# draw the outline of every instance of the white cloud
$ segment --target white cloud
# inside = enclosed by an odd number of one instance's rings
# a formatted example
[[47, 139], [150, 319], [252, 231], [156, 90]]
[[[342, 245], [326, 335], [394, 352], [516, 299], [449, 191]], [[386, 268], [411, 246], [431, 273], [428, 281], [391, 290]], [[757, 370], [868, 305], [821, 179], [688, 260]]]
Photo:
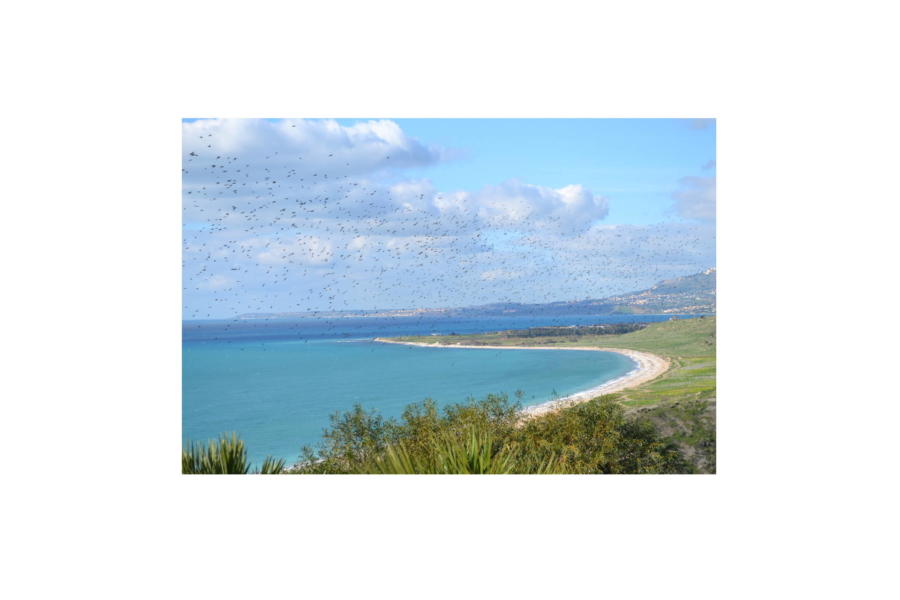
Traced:
[[371, 244], [371, 239], [366, 236], [356, 236], [347, 244], [346, 249], [353, 251], [359, 251], [364, 249]]
[[467, 202], [469, 198], [469, 194], [464, 191], [456, 191], [456, 192], [437, 194], [433, 199], [433, 203], [440, 213], [445, 215], [454, 214], [464, 214], [467, 210]]
[[388, 191], [390, 199], [404, 212], [415, 212], [432, 214], [436, 214], [439, 212], [434, 201], [435, 191], [431, 183], [426, 180], [409, 180], [400, 182], [391, 186]]
[[182, 126], [182, 141], [187, 184], [199, 174], [217, 175], [228, 169], [233, 176], [239, 168], [247, 169], [265, 160], [267, 167], [288, 167], [296, 171], [295, 177], [305, 176], [328, 177], [333, 180], [347, 175], [356, 175], [386, 169], [429, 165], [450, 157], [451, 150], [427, 145], [405, 134], [395, 122], [387, 120], [359, 122], [349, 126], [342, 125], [333, 120], [314, 120], [290, 119], [275, 121], [260, 119], [215, 119], [184, 122]]
[[428, 200], [423, 212], [431, 211], [432, 206], [440, 215], [454, 217], [460, 225], [486, 227], [517, 231], [529, 231], [540, 229], [552, 228], [562, 233], [572, 233], [585, 230], [595, 221], [605, 218], [608, 213], [608, 202], [606, 198], [595, 194], [580, 185], [570, 185], [557, 189], [510, 180], [496, 185], [488, 185], [474, 192], [459, 191], [436, 194]]

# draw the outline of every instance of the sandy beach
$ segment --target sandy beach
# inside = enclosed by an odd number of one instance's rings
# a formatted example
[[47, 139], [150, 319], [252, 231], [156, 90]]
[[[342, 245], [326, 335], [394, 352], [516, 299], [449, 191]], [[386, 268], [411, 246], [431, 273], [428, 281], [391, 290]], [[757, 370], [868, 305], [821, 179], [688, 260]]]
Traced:
[[658, 377], [667, 371], [670, 365], [668, 360], [658, 355], [628, 349], [593, 347], [502, 346], [494, 345], [475, 345], [405, 342], [383, 338], [374, 338], [376, 342], [435, 348], [456, 348], [518, 350], [572, 350], [614, 352], [627, 356], [636, 363], [635, 368], [621, 377], [608, 381], [603, 384], [557, 399], [522, 409], [524, 416], [536, 416], [552, 412], [561, 408], [578, 404], [589, 400], [600, 395], [613, 393], [641, 385]]

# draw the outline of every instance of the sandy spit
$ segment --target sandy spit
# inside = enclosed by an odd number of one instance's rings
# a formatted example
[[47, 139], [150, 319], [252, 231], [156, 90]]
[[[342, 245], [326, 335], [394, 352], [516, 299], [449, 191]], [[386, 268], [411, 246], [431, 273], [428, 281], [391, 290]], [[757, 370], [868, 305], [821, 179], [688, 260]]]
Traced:
[[376, 342], [435, 348], [454, 348], [519, 350], [572, 350], [613, 352], [625, 355], [636, 363], [635, 368], [621, 377], [608, 381], [601, 385], [575, 393], [565, 397], [522, 409], [523, 415], [530, 417], [542, 415], [587, 401], [600, 395], [608, 394], [636, 387], [655, 379], [667, 371], [670, 365], [669, 361], [662, 357], [654, 354], [627, 349], [595, 347], [502, 346], [492, 345], [473, 345], [406, 342], [382, 338], [374, 338]]

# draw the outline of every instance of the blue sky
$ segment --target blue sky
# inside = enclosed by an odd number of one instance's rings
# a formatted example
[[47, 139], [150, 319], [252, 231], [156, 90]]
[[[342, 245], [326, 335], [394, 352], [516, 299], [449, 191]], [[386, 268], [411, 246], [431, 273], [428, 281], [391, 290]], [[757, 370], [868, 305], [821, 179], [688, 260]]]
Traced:
[[693, 122], [679, 119], [452, 119], [445, 120], [423, 119], [408, 120], [398, 119], [397, 123], [412, 136], [460, 150], [464, 156], [435, 168], [411, 171], [412, 176], [429, 177], [439, 189], [474, 189], [497, 182], [500, 173], [503, 179], [518, 179], [556, 188], [576, 182], [616, 200], [610, 203], [610, 213], [605, 223], [649, 224], [665, 220], [671, 201], [673, 182], [686, 175], [709, 175], [702, 167], [715, 157], [715, 127], [710, 125], [698, 130]]
[[715, 122], [695, 119], [450, 119], [226, 120], [204, 119], [183, 122], [184, 318], [219, 318], [252, 312], [463, 306], [499, 301], [540, 302], [598, 297], [639, 289], [667, 277], [689, 274], [715, 265]]

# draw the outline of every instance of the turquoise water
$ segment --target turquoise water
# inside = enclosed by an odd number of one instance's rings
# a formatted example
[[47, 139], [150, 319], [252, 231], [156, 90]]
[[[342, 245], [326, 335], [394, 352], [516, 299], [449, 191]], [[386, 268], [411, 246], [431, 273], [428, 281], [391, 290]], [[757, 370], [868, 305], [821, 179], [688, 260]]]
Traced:
[[632, 360], [615, 353], [583, 351], [426, 348], [376, 343], [368, 339], [257, 339], [244, 335], [226, 335], [208, 339], [190, 339], [186, 332], [183, 347], [183, 440], [205, 440], [224, 432], [237, 431], [245, 441], [251, 459], [256, 463], [269, 454], [295, 462], [303, 445], [316, 445], [333, 412], [349, 410], [358, 402], [368, 409], [376, 409], [385, 417], [399, 416], [406, 405], [432, 397], [439, 405], [464, 401], [469, 397], [482, 398], [491, 393], [507, 393], [512, 401], [517, 390], [523, 391], [522, 405], [537, 404], [595, 386], [624, 374], [633, 368]]

